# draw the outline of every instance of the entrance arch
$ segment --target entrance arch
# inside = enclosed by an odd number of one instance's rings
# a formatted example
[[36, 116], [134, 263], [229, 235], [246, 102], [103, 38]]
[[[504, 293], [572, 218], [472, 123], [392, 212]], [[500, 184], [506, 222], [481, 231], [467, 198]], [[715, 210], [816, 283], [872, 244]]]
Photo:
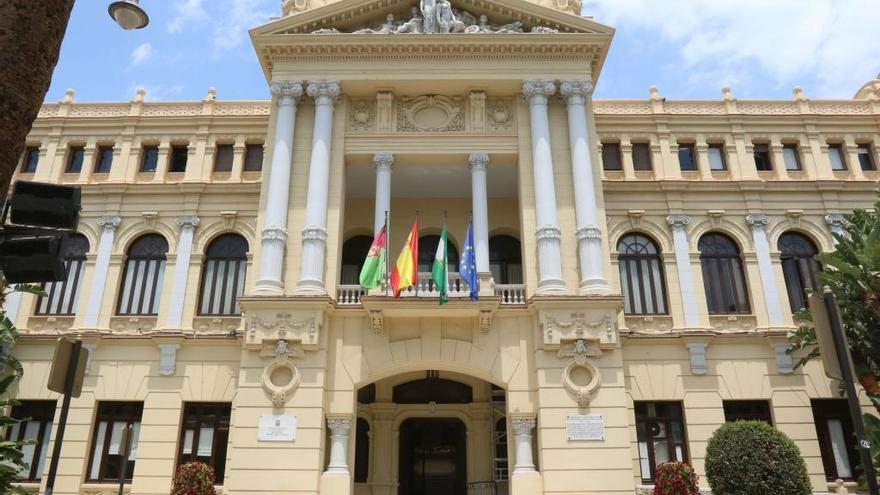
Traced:
[[467, 495], [467, 449], [466, 442], [467, 432], [463, 422], [455, 418], [408, 418], [400, 424], [399, 456], [399, 478], [398, 495]]

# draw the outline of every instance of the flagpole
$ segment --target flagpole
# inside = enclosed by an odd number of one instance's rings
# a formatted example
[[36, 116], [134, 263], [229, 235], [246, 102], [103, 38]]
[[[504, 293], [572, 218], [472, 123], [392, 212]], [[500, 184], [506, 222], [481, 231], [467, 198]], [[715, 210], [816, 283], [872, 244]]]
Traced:
[[[415, 289], [415, 297], [418, 298], [419, 290], [419, 277], [418, 254], [418, 248], [415, 254], [416, 261], [414, 269], [415, 273], [414, 281]], [[420, 214], [420, 210], [416, 210], [416, 216], [415, 223], [417, 227]], [[416, 229], [416, 241], [418, 244], [418, 229]]]
[[[444, 247], [444, 273], [446, 278], [445, 283], [447, 294], [450, 288], [449, 280], [448, 259], [448, 240], [445, 240], [446, 244], [442, 247]], [[447, 230], [447, 237], [448, 235], [448, 223], [447, 210], [443, 210], [443, 229]], [[441, 239], [441, 243], [445, 241]]]
[[385, 209], [385, 226], [384, 226], [386, 238], [385, 241], [385, 251], [384, 274], [385, 295], [388, 296], [388, 291], [390, 284], [389, 261], [389, 249], [391, 245], [391, 240], [389, 228], [389, 211]]

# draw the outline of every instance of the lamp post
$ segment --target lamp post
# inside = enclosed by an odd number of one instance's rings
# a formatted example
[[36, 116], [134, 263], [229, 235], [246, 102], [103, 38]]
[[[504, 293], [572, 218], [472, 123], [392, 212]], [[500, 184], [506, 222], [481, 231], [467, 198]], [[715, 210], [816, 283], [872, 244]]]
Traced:
[[118, 0], [111, 3], [107, 9], [110, 15], [122, 29], [127, 30], [141, 29], [147, 26], [149, 22], [149, 18], [145, 10], [139, 4], [138, 0]]

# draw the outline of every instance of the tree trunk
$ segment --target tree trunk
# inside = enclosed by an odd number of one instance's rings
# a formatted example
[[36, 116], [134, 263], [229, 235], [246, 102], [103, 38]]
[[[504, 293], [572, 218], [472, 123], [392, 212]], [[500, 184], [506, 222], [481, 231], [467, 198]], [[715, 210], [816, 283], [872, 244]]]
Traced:
[[50, 84], [53, 71], [58, 60], [61, 44], [75, 0], [0, 0], [0, 195], [7, 190], [15, 167], [24, 150], [26, 138], [38, 113]]

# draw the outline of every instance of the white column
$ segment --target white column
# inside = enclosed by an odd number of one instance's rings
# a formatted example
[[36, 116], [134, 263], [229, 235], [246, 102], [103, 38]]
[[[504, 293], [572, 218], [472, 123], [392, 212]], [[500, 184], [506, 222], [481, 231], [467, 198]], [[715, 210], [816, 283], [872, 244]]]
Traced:
[[561, 232], [558, 226], [556, 200], [547, 105], [548, 99], [555, 91], [555, 83], [551, 80], [530, 80], [524, 82], [522, 86], [523, 97], [530, 107], [530, 117], [533, 171], [535, 195], [536, 233], [539, 271], [538, 292], [563, 292], [567, 289], [562, 278], [560, 242]]
[[97, 327], [104, 294], [106, 281], [109, 268], [112, 247], [114, 242], [115, 232], [122, 220], [117, 216], [106, 216], [97, 218], [97, 223], [102, 228], [101, 235], [97, 249], [95, 266], [89, 289], [85, 314], [82, 326], [92, 330]]
[[330, 439], [330, 456], [327, 468], [326, 473], [339, 474], [349, 474], [349, 469], [347, 463], [347, 447], [350, 430], [352, 425], [352, 420], [345, 418], [327, 418], [327, 425], [331, 432]]
[[282, 274], [287, 233], [287, 219], [289, 191], [296, 111], [298, 101], [303, 91], [301, 83], [297, 81], [280, 81], [272, 84], [271, 91], [277, 98], [277, 113], [274, 136], [272, 161], [270, 167], [264, 228], [261, 234], [261, 246], [259, 276], [254, 289], [254, 293], [274, 294], [278, 295], [283, 294], [283, 286]]
[[779, 302], [779, 294], [770, 256], [770, 249], [765, 227], [769, 222], [769, 216], [762, 214], [748, 214], [745, 219], [751, 227], [762, 287], [770, 325], [781, 325], [785, 323]]
[[[829, 227], [832, 233], [841, 236], [845, 236], [846, 232], [845, 228], [846, 226], [846, 222], [843, 214], [837, 213], [831, 213], [825, 215], [825, 220]], [[838, 240], [835, 238], [833, 238], [833, 242], [835, 246], [838, 244]]]
[[602, 230], [600, 226], [592, 163], [588, 125], [586, 115], [586, 102], [593, 90], [593, 82], [589, 79], [561, 81], [560, 92], [567, 106], [567, 111], [574, 191], [580, 275], [579, 291], [583, 293], [594, 292], [608, 292], [610, 288], [604, 273], [604, 263], [602, 253]]
[[196, 215], [184, 215], [176, 218], [176, 223], [181, 228], [179, 239], [176, 260], [173, 273], [173, 279], [166, 323], [166, 327], [170, 329], [179, 329], [181, 325], [184, 302], [191, 259], [194, 231], [200, 220]]
[[484, 153], [474, 153], [469, 155], [469, 161], [471, 173], [472, 193], [473, 231], [476, 257], [477, 272], [486, 274], [490, 272], [488, 238], [488, 210], [487, 187], [487, 168], [489, 161], [489, 155]]
[[391, 192], [391, 173], [394, 161], [394, 156], [390, 153], [379, 153], [374, 155], [373, 160], [376, 170], [375, 210], [374, 215], [374, 233], [378, 233], [380, 229], [384, 226], [386, 218], [386, 213], [390, 212]]
[[690, 216], [682, 214], [672, 214], [667, 217], [667, 223], [672, 227], [674, 251], [683, 309], [685, 326], [691, 328], [699, 326], [700, 318], [697, 303], [697, 297], [690, 258], [687, 226], [690, 222]]
[[[21, 302], [22, 292], [10, 292], [6, 297], [3, 311], [6, 317], [15, 325]], [[14, 288], [14, 284], [10, 284], [10, 288]]]
[[511, 425], [514, 432], [515, 444], [515, 461], [513, 474], [527, 474], [536, 472], [533, 460], [532, 447], [532, 431], [536, 425], [536, 420], [533, 418], [515, 418], [511, 420]]
[[305, 292], [324, 293], [324, 269], [327, 234], [326, 227], [329, 181], [330, 153], [334, 105], [340, 94], [340, 85], [338, 81], [317, 80], [308, 82], [307, 94], [315, 99], [315, 116], [309, 173], [305, 225], [302, 234], [303, 251], [301, 269], [297, 292]]

